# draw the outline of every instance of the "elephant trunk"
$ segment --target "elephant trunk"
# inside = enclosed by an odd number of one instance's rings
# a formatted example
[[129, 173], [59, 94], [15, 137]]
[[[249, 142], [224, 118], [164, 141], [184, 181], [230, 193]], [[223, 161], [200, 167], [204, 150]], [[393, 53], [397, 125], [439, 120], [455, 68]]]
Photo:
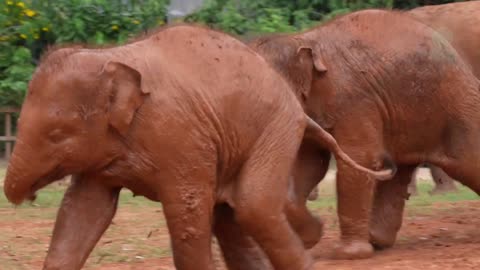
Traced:
[[38, 158], [34, 151], [28, 151], [29, 147], [20, 141], [18, 141], [13, 152], [8, 166], [4, 183], [4, 191], [5, 195], [10, 202], [16, 205], [21, 204], [26, 199], [34, 199], [36, 191], [50, 182], [49, 175], [55, 168], [54, 164], [51, 159]]

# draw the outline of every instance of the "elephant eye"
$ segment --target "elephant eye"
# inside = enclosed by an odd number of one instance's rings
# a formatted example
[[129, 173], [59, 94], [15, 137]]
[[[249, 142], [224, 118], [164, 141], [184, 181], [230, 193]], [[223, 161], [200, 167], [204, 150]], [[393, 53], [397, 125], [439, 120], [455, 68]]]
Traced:
[[60, 129], [55, 129], [51, 131], [50, 131], [48, 135], [49, 140], [54, 143], [59, 143], [67, 138], [66, 134]]

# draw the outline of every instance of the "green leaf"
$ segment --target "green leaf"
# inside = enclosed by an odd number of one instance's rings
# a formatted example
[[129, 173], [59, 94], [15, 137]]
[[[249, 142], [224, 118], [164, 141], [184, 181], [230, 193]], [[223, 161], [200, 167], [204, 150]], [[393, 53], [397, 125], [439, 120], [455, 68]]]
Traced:
[[13, 56], [12, 58], [12, 62], [15, 63], [21, 63], [30, 62], [32, 57], [31, 53], [29, 49], [24, 47], [18, 47], [15, 51]]

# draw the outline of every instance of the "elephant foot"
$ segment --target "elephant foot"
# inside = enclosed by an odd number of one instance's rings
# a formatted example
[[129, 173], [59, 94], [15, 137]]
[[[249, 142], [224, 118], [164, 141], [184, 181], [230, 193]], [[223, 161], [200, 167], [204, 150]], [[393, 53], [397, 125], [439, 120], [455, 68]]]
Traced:
[[304, 245], [306, 249], [310, 249], [314, 247], [320, 240], [323, 236], [324, 231], [323, 230], [324, 224], [321, 218], [315, 215], [313, 215], [315, 222], [314, 226], [309, 226], [303, 230], [301, 238]]
[[396, 238], [396, 237], [395, 233], [388, 233], [372, 230], [370, 233], [370, 242], [376, 250], [381, 250], [389, 248], [393, 246], [395, 242]]
[[308, 197], [307, 196], [307, 200], [312, 201], [313, 201], [317, 200], [319, 195], [318, 192], [318, 187], [315, 187], [310, 193]]
[[373, 256], [374, 250], [371, 244], [366, 241], [358, 240], [353, 241], [345, 242], [335, 245], [334, 250], [333, 259], [340, 260], [346, 260], [365, 259], [369, 258]]
[[418, 196], [418, 192], [415, 188], [414, 190], [409, 189], [408, 192], [409, 197], [412, 196]]

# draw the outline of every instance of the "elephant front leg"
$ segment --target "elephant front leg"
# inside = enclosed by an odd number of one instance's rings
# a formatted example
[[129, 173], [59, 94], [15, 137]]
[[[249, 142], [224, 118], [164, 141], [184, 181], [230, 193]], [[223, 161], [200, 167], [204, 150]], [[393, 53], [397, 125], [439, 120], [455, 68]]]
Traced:
[[213, 270], [214, 266], [211, 249], [213, 221], [214, 199], [213, 189], [214, 177], [201, 172], [195, 172], [191, 176], [185, 177], [172, 176], [167, 178], [172, 180], [173, 185], [163, 187], [166, 189], [162, 191], [162, 203], [167, 224], [170, 235], [174, 262], [176, 269], [181, 270], [195, 270], [200, 269]]
[[377, 185], [374, 202], [372, 210], [370, 229], [370, 242], [377, 248], [386, 248], [391, 247], [395, 243], [396, 237], [402, 223], [405, 201], [408, 196], [408, 189], [411, 176], [415, 170], [415, 166], [403, 166], [398, 168], [398, 170], [394, 178], [388, 181], [380, 182]]
[[44, 265], [44, 270], [62, 269], [81, 269], [90, 253], [101, 236], [111, 223], [116, 211], [120, 188], [113, 189], [102, 185], [102, 179], [94, 177], [74, 176], [71, 184], [65, 194], [60, 208], [58, 212], [52, 238], [46, 259]]

